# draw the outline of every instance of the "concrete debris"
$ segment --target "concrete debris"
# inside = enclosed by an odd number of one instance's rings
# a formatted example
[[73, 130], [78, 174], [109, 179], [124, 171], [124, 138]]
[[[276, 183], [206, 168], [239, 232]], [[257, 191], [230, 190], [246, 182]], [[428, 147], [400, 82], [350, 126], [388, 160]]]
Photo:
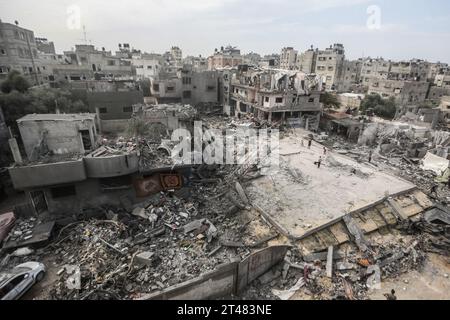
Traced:
[[65, 282], [66, 286], [68, 290], [80, 290], [81, 288], [81, 276], [80, 267], [77, 265], [66, 265], [65, 267], [66, 275], [69, 275], [68, 276]]
[[[243, 259], [270, 242], [292, 245], [282, 262], [250, 283], [238, 298], [247, 299], [273, 299], [290, 300], [297, 294], [314, 299], [368, 299], [370, 293], [386, 280], [396, 278], [405, 273], [422, 268], [429, 252], [448, 257], [450, 251], [449, 228], [449, 214], [445, 204], [450, 203], [450, 191], [445, 187], [434, 189], [433, 199], [437, 201], [430, 210], [419, 217], [379, 222], [385, 226], [372, 233], [364, 229], [371, 227], [369, 219], [348, 214], [343, 216], [342, 230], [321, 229], [313, 232], [312, 221], [292, 220], [292, 224], [300, 224], [324, 245], [320, 248], [311, 248], [300, 239], [281, 236], [286, 232], [263, 214], [251, 192], [248, 181], [260, 179], [263, 165], [197, 165], [189, 167], [189, 174], [183, 177], [188, 183], [180, 189], [168, 188], [145, 197], [137, 204], [131, 202], [119, 207], [110, 205], [93, 208], [94, 216], [70, 217], [55, 222], [57, 226], [52, 239], [43, 246], [31, 246], [0, 251], [0, 269], [2, 270], [26, 261], [50, 260], [55, 279], [41, 297], [47, 299], [137, 299], [143, 296], [195, 278], [236, 257]], [[319, 139], [328, 145], [323, 164], [336, 170], [335, 174], [366, 179], [368, 175], [353, 160], [365, 163], [378, 170], [395, 169], [395, 173], [416, 184], [420, 190], [429, 193], [437, 173], [422, 170], [420, 160], [423, 153], [426, 170], [429, 156], [425, 157], [424, 148], [439, 153], [437, 143], [442, 147], [450, 146], [450, 138], [443, 134], [434, 138], [379, 126], [369, 125], [362, 135], [365, 144], [356, 145], [331, 134], [321, 134]], [[172, 146], [167, 140], [167, 131], [154, 129], [148, 136], [137, 139], [104, 139], [102, 147], [91, 153], [92, 157], [134, 152], [139, 153], [140, 170], [172, 166], [169, 154]], [[276, 121], [267, 122], [243, 115], [241, 120], [211, 116], [205, 126], [218, 129], [255, 128], [280, 128]], [[42, 221], [33, 217], [18, 219], [8, 235], [10, 241], [26, 241], [35, 236], [34, 230]], [[294, 168], [289, 161], [281, 160], [280, 165], [281, 178], [296, 182], [296, 187], [304, 188], [312, 178]], [[352, 159], [353, 165], [337, 161], [332, 152], [344, 154]], [[280, 197], [276, 199], [265, 199], [278, 208], [279, 203], [292, 200]], [[181, 116], [190, 121], [192, 114], [177, 109]], [[281, 182], [273, 179], [267, 183], [275, 189]], [[292, 135], [292, 128], [283, 128], [282, 135]], [[146, 110], [148, 116], [163, 109]], [[308, 151], [317, 148], [317, 138], [315, 142]], [[286, 152], [294, 157], [302, 154]]]
[[326, 270], [326, 274], [328, 278], [332, 278], [333, 272], [333, 246], [330, 246], [328, 249], [327, 257]]
[[22, 257], [30, 255], [34, 253], [34, 250], [27, 247], [23, 247], [25, 248], [21, 248], [17, 249], [13, 252], [11, 254], [12, 257]]
[[136, 263], [149, 266], [152, 266], [152, 259], [151, 259], [154, 255], [156, 253], [147, 251], [146, 252], [142, 252], [136, 255], [135, 258]]
[[288, 289], [283, 291], [275, 289], [272, 290], [272, 293], [276, 296], [281, 300], [288, 300], [299, 290], [305, 285], [305, 282], [303, 278], [300, 278], [295, 285]]
[[265, 285], [280, 277], [281, 276], [281, 272], [277, 270], [276, 271], [270, 270], [258, 278], [259, 282], [263, 285]]

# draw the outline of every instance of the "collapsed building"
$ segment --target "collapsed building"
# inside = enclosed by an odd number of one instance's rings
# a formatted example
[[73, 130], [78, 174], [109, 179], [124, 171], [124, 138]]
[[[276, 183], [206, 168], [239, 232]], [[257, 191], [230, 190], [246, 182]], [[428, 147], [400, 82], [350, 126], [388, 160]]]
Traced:
[[320, 78], [314, 75], [308, 75], [302, 72], [281, 70], [263, 70], [242, 65], [241, 64], [231, 80], [231, 94], [229, 105], [224, 104], [224, 113], [235, 116], [239, 118], [243, 115], [250, 114], [260, 121], [275, 122], [285, 123], [305, 127], [314, 130], [318, 128], [322, 106], [320, 102], [320, 93], [322, 84]]
[[129, 208], [134, 204], [143, 200], [146, 195], [156, 193], [167, 188], [178, 188], [182, 186], [180, 174], [175, 174], [175, 186], [172, 177], [173, 168], [162, 169], [171, 182], [166, 182], [158, 172], [145, 173], [140, 167], [139, 152], [135, 141], [122, 138], [112, 141], [99, 137], [95, 114], [32, 114], [17, 120], [27, 157], [23, 160], [17, 145], [12, 149], [16, 163], [8, 169], [15, 189], [25, 191], [27, 202], [17, 205], [17, 211], [30, 215], [48, 216], [52, 219], [63, 216], [82, 215], [91, 209], [104, 205], [125, 207]]

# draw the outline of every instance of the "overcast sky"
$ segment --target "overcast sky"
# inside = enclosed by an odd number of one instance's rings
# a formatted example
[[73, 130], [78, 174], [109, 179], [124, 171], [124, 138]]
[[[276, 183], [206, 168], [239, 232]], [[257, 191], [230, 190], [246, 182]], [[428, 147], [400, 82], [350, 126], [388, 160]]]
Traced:
[[[420, 58], [432, 61], [444, 61], [450, 63], [450, 0], [381, 0], [377, 1], [359, 0], [131, 0], [39, 0], [0, 0], [0, 20], [12, 23], [17, 19], [21, 26], [33, 30], [38, 37], [45, 37], [54, 42], [58, 51], [69, 50], [77, 43], [84, 43], [82, 29], [76, 29], [76, 23], [67, 12], [74, 4], [80, 8], [81, 24], [87, 28], [87, 39], [97, 47], [115, 51], [119, 43], [130, 43], [132, 47], [146, 51], [162, 53], [175, 44], [183, 49], [183, 55], [211, 55], [215, 48], [230, 44], [238, 47], [245, 53], [252, 51], [262, 54], [279, 53], [283, 46], [292, 46], [302, 51], [313, 45], [322, 49], [333, 43], [343, 43], [346, 49], [346, 56], [351, 59], [366, 56], [400, 59]], [[374, 5], [378, 6], [380, 15], [375, 11], [367, 12], [369, 7]]]

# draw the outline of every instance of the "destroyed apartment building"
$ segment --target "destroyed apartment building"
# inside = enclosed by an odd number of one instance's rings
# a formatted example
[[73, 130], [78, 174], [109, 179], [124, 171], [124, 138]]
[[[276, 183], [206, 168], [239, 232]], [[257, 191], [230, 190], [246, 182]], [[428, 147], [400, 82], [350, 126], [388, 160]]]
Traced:
[[317, 130], [319, 123], [322, 110], [322, 105], [320, 101], [321, 82], [320, 78], [314, 75], [309, 75], [302, 72], [282, 70], [263, 70], [241, 64], [231, 80], [231, 95], [229, 105], [224, 105], [224, 113], [238, 117], [249, 114], [259, 121], [266, 121], [269, 123], [283, 123], [308, 128], [313, 130]]
[[[13, 150], [16, 163], [9, 170], [14, 189], [26, 191], [26, 203], [22, 204], [22, 209], [33, 215], [49, 214], [51, 220], [56, 216], [69, 216], [81, 214], [87, 210], [97, 208], [103, 205], [121, 206], [128, 207], [139, 201], [140, 197], [168, 188], [158, 175], [140, 173], [138, 151], [135, 143], [120, 137], [111, 141], [100, 138], [98, 131], [96, 114], [30, 114], [17, 121], [27, 158], [22, 158], [16, 142]], [[181, 185], [181, 177], [176, 174], [176, 183]], [[150, 176], [152, 182], [149, 187], [147, 180]]]

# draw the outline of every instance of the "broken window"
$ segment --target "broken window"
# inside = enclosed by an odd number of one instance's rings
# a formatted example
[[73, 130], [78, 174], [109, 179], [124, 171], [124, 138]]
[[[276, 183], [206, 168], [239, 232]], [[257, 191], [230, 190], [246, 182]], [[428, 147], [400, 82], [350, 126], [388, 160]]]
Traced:
[[6, 50], [4, 48], [0, 48], [0, 54], [2, 55], [6, 55]]
[[81, 130], [78, 132], [80, 132], [84, 149], [86, 151], [91, 150], [92, 148], [92, 144], [90, 134], [90, 130]]
[[191, 84], [191, 78], [189, 77], [183, 77], [182, 79], [182, 83], [185, 85], [187, 85]]
[[39, 214], [47, 210], [48, 208], [47, 203], [45, 197], [45, 195], [43, 191], [31, 191], [30, 194], [34, 208], [35, 208], [37, 214]]
[[313, 98], [309, 98], [308, 102], [310, 103], [314, 103], [315, 99]]
[[132, 107], [130, 106], [126, 106], [128, 107], [123, 107], [123, 112], [126, 113], [131, 113], [132, 111]]
[[265, 98], [265, 102], [269, 102], [269, 97], [266, 96]]
[[107, 113], [107, 108], [106, 107], [103, 107], [99, 108], [99, 113]]
[[167, 88], [167, 92], [172, 92], [176, 89], [172, 86], [168, 86]]
[[276, 103], [282, 103], [283, 102], [283, 98], [281, 97], [277, 97], [275, 100]]
[[131, 176], [129, 175], [124, 175], [126, 176], [122, 176], [107, 178], [103, 178], [99, 179], [100, 185], [102, 191], [110, 191], [126, 189], [130, 188], [132, 184]]
[[206, 89], [208, 91], [214, 91], [215, 90], [215, 86], [207, 86]]
[[159, 92], [159, 84], [153, 84], [153, 90], [157, 92]]
[[191, 91], [183, 91], [183, 98], [187, 99], [191, 98]]
[[76, 190], [74, 185], [68, 185], [70, 186], [55, 187], [50, 189], [53, 200], [54, 199], [66, 197], [75, 196], [76, 194]]

